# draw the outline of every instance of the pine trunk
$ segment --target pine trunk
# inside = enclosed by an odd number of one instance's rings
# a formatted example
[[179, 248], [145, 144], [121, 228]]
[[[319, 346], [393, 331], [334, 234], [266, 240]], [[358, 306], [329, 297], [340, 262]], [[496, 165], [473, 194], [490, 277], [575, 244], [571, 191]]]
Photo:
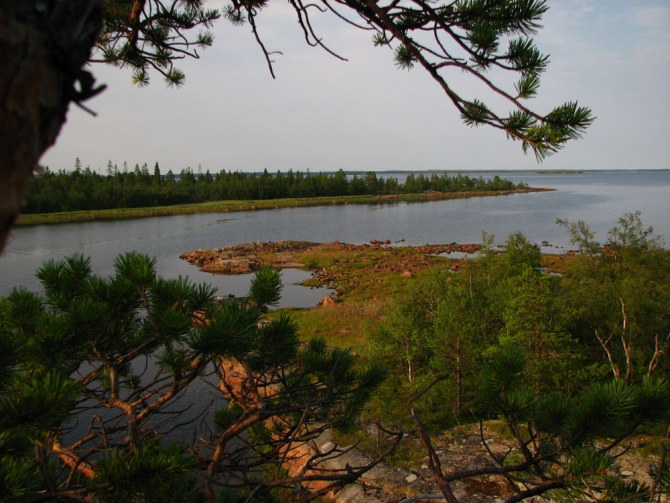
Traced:
[[[53, 144], [65, 121], [69, 103], [85, 99], [90, 89], [88, 74], [81, 69], [89, 57], [102, 21], [102, 0], [0, 0], [0, 54], [2, 58], [0, 66], [0, 254], [4, 248], [12, 226], [18, 217], [25, 188], [43, 153]], [[82, 80], [79, 91], [75, 90], [75, 82]]]

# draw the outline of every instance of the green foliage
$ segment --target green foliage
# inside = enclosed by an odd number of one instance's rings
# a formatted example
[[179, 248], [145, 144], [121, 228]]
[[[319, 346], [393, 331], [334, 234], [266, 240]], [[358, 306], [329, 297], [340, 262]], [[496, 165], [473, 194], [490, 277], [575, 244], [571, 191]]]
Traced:
[[270, 323], [261, 327], [259, 333], [257, 349], [249, 359], [249, 365], [254, 370], [259, 370], [271, 367], [280, 367], [286, 365], [295, 360], [298, 354], [299, 342], [297, 334], [298, 328], [291, 316], [284, 312], [281, 312], [279, 318]]
[[401, 45], [396, 48], [394, 56], [395, 61], [397, 66], [401, 69], [409, 70], [413, 68], [417, 60], [416, 55], [409, 50], [405, 45]]
[[618, 219], [618, 226], [613, 227], [608, 233], [608, 237], [607, 246], [619, 251], [624, 249], [628, 251], [634, 251], [638, 253], [646, 253], [661, 250], [663, 243], [663, 239], [657, 236], [653, 238], [653, 227], [644, 228], [641, 219], [641, 212], [637, 211], [633, 213], [627, 213]]
[[[654, 463], [650, 466], [649, 475], [655, 479], [659, 476], [659, 483], [663, 490], [670, 491], [670, 464], [666, 458], [662, 463], [660, 462]], [[664, 447], [664, 453], [666, 450]]]
[[579, 358], [575, 340], [570, 336], [569, 331], [574, 314], [560, 302], [559, 281], [555, 278], [542, 275], [534, 269], [526, 268], [515, 280], [503, 317], [505, 328], [499, 339], [502, 345], [517, 345], [524, 348], [529, 357], [529, 363], [526, 369], [526, 378], [539, 391], [550, 389], [558, 390], [568, 383], [573, 372], [578, 368]]
[[103, 29], [98, 36], [95, 53], [92, 61], [105, 63], [119, 67], [130, 67], [133, 71], [132, 82], [140, 87], [144, 87], [149, 84], [149, 68], [155, 69], [163, 76], [168, 87], [179, 87], [184, 84], [185, 74], [174, 66], [174, 61], [188, 56], [198, 58], [198, 49], [203, 49], [212, 45], [214, 36], [208, 31], [202, 31], [193, 37], [188, 31], [196, 27], [211, 28], [214, 21], [221, 16], [217, 9], [206, 9], [203, 2], [199, 0], [185, 0], [169, 6], [154, 0], [150, 0], [139, 9], [134, 3], [127, 0], [105, 0]]
[[39, 475], [28, 460], [3, 456], [0, 466], [0, 501], [7, 502], [13, 502], [26, 501], [36, 493], [40, 486]]
[[408, 183], [399, 184], [395, 178], [377, 178], [374, 172], [367, 173], [364, 177], [353, 176], [350, 180], [342, 170], [332, 173], [277, 172], [274, 176], [266, 172], [261, 175], [222, 170], [214, 176], [208, 172], [197, 177], [190, 169], [183, 170], [178, 180], [170, 171], [163, 179], [159, 171], [153, 175], [133, 172], [117, 172], [103, 177], [95, 172], [55, 172], [46, 170], [31, 177], [22, 209], [24, 214], [72, 211], [148, 207], [227, 200], [260, 200], [317, 197], [337, 197], [351, 195], [380, 195], [418, 193], [429, 190], [443, 192], [511, 190], [517, 187], [512, 182], [496, 177], [490, 180], [474, 179], [463, 175], [451, 176], [446, 174], [428, 176], [421, 174], [411, 178]]
[[663, 356], [667, 348], [670, 325], [667, 309], [670, 298], [668, 283], [670, 276], [670, 262], [665, 251], [660, 249], [661, 239], [652, 235], [652, 229], [642, 226], [640, 213], [624, 214], [617, 225], [608, 234], [609, 240], [602, 248], [586, 224], [580, 221], [576, 224], [563, 221], [558, 222], [568, 227], [573, 243], [578, 245], [581, 253], [575, 262], [565, 271], [566, 297], [568, 303], [579, 307], [581, 332], [580, 338], [593, 345], [594, 349], [607, 358], [608, 365], [614, 376], [630, 381], [639, 380], [645, 375], [651, 375], [665, 365], [663, 372], [667, 371], [667, 361]]
[[571, 451], [570, 456], [564, 466], [565, 476], [575, 480], [577, 480], [594, 475], [604, 475], [612, 466], [614, 462], [613, 458], [609, 453], [589, 448], [581, 447]]
[[[78, 255], [46, 264], [37, 272], [44, 286], [43, 297], [18, 288], [0, 302], [0, 494], [15, 500], [49, 489], [54, 495], [84, 485], [100, 500], [197, 501], [207, 480], [228, 481], [227, 473], [244, 473], [248, 484], [233, 491], [237, 497], [283, 471], [279, 465], [287, 443], [305, 443], [328, 427], [349, 432], [368, 403], [367, 417], [397, 420], [411, 398], [414, 412], [426, 416], [431, 427], [469, 415], [501, 417], [516, 445], [516, 458], [504, 457], [496, 469], [513, 471], [530, 488], [553, 480], [560, 497], [578, 497], [594, 485], [616, 500], [621, 494], [634, 498], [650, 489], [610, 479], [611, 451], [644, 424], [667, 420], [670, 395], [666, 379], [668, 364], [659, 334], [667, 333], [669, 263], [667, 253], [635, 214], [622, 217], [605, 247], [596, 246], [587, 225], [565, 223], [583, 251], [570, 260], [559, 278], [541, 273], [539, 250], [519, 234], [513, 234], [499, 253], [486, 235], [480, 258], [469, 261], [456, 273], [440, 268], [409, 282], [381, 319], [367, 324], [374, 365], [364, 368], [350, 351], [327, 346], [321, 338], [300, 346], [295, 321], [284, 312], [266, 322], [259, 307], [278, 299], [279, 274], [270, 268], [259, 270], [249, 296], [254, 301], [215, 305], [213, 288], [181, 278], [166, 280], [156, 275], [155, 260], [136, 252], [117, 258], [112, 278], [93, 276], [88, 260]], [[194, 380], [211, 376], [219, 381], [209, 425], [191, 447], [198, 464], [175, 441], [170, 448], [161, 442], [175, 424], [188, 423], [184, 400]], [[65, 435], [76, 421], [86, 424], [87, 434], [76, 439]], [[63, 478], [68, 459], [87, 472]], [[601, 370], [604, 364], [622, 370], [617, 379], [607, 380]], [[367, 176], [364, 183], [379, 183]]]
[[58, 430], [67, 418], [81, 390], [80, 384], [55, 370], [51, 370], [35, 375], [28, 380], [22, 379], [17, 381], [0, 400], [0, 431], [10, 431], [14, 429], [27, 430], [31, 436], [38, 438], [42, 435]]
[[[37, 273], [44, 286], [44, 298], [18, 288], [0, 302], [0, 496], [11, 501], [47, 493], [55, 499], [68, 494], [88, 494], [100, 501], [196, 502], [204, 499], [203, 489], [212, 494], [214, 481], [251, 491], [263, 481], [288, 475], [280, 469], [287, 445], [304, 443], [328, 427], [350, 428], [366, 402], [387, 374], [381, 367], [359, 368], [350, 352], [326, 347], [324, 342], [315, 340], [305, 349], [299, 347], [296, 324], [287, 313], [261, 324], [261, 310], [245, 301], [219, 305], [214, 302], [215, 288], [194, 284], [186, 278], [164, 279], [156, 274], [156, 260], [133, 251], [117, 258], [113, 277], [100, 278], [91, 273], [89, 260], [77, 255], [58, 262], [47, 262]], [[249, 295], [263, 304], [278, 302], [281, 283], [278, 272], [268, 268], [258, 271]], [[214, 375], [220, 380], [211, 401], [216, 410], [208, 420], [208, 408], [193, 411], [188, 391], [199, 377], [211, 382]], [[179, 434], [186, 438], [189, 425], [202, 419], [203, 430], [196, 440], [180, 442], [171, 434], [175, 428], [187, 428]], [[230, 474], [241, 474], [247, 482], [240, 485]], [[348, 472], [343, 476], [355, 479], [361, 471]]]
[[527, 362], [526, 357], [522, 348], [517, 346], [505, 346], [496, 351], [491, 360], [482, 369], [483, 381], [482, 396], [484, 400], [491, 401], [499, 400], [507, 394], [513, 392], [521, 387], [523, 383], [523, 373]]
[[587, 225], [584, 221], [580, 220], [576, 223], [572, 223], [566, 220], [558, 218], [556, 223], [566, 228], [570, 236], [570, 243], [578, 246], [581, 253], [587, 256], [591, 256], [597, 254], [600, 249], [600, 243], [594, 241], [594, 233], [590, 231]]
[[234, 404], [229, 407], [222, 406], [216, 410], [213, 419], [214, 425], [220, 433], [225, 431], [237, 421], [238, 421], [243, 412], [243, 408], [238, 404]]
[[249, 290], [248, 298], [257, 308], [261, 309], [278, 304], [281, 297], [282, 282], [281, 281], [281, 273], [277, 270], [268, 265], [264, 265], [256, 272], [251, 282]]
[[[175, 443], [164, 449], [152, 442], [130, 453], [125, 453], [120, 450], [107, 451], [97, 463], [98, 475], [91, 480], [91, 484], [109, 488], [96, 493], [99, 501], [135, 501], [139, 500], [158, 503], [182, 501], [183, 491], [190, 486], [192, 491], [194, 484], [190, 472], [194, 462], [186, 456], [182, 446]], [[176, 494], [174, 489], [180, 489]], [[186, 501], [195, 501], [190, 498]]]
[[229, 305], [213, 314], [206, 326], [198, 329], [191, 336], [189, 344], [195, 355], [212, 358], [217, 356], [239, 358], [245, 354], [257, 348], [257, 332], [256, 327], [261, 313], [257, 310], [246, 309], [243, 303], [237, 302]]
[[[669, 365], [665, 355], [667, 344], [663, 335], [669, 333], [667, 306], [669, 302], [667, 253], [648, 241], [656, 239], [635, 219], [625, 214], [614, 232], [629, 244], [604, 253], [585, 224], [564, 223], [583, 252], [569, 259], [562, 276], [544, 274], [539, 247], [517, 232], [509, 237], [501, 250], [494, 247], [492, 236], [485, 236], [479, 259], [469, 261], [456, 273], [437, 268], [423, 279], [415, 279], [386, 310], [381, 321], [369, 326], [370, 351], [391, 369], [391, 376], [374, 402], [374, 416], [393, 418], [401, 414], [405, 402], [434, 383], [412, 406], [433, 427], [468, 410], [482, 416], [503, 414], [511, 422], [528, 421], [553, 438], [567, 439], [577, 431], [596, 439], [609, 431], [612, 435], [627, 434], [645, 421], [667, 414], [665, 382], [648, 376], [665, 376]], [[596, 335], [607, 341], [614, 364], [625, 370], [626, 355], [621, 344], [623, 334], [630, 363], [639, 370], [627, 376], [620, 371], [621, 384], [607, 383], [608, 357]], [[587, 425], [585, 417], [602, 426], [601, 430]], [[625, 307], [625, 325], [622, 319], [622, 302]]]
[[504, 246], [504, 253], [502, 256], [503, 267], [507, 270], [503, 272], [509, 277], [521, 275], [527, 268], [536, 269], [540, 267], [541, 254], [539, 246], [528, 241], [519, 231], [509, 236]]
[[645, 503], [650, 500], [647, 495], [650, 489], [647, 485], [635, 480], [625, 480], [615, 477], [605, 477], [605, 491], [603, 491], [603, 498], [607, 498], [613, 501], [624, 501], [632, 503]]
[[[430, 348], [427, 343], [428, 335], [432, 328], [432, 322], [426, 311], [426, 293], [420, 287], [412, 288], [403, 296], [394, 301], [386, 311], [381, 323], [369, 326], [368, 341], [376, 360], [384, 364], [389, 370], [389, 380], [376, 398], [374, 406], [376, 414], [386, 418], [404, 417], [404, 405], [409, 398], [427, 385], [432, 377], [430, 366]], [[425, 407], [426, 403], [422, 401], [417, 407]]]
[[[670, 393], [667, 383], [662, 380], [647, 379], [640, 384], [627, 384], [621, 379], [589, 386], [582, 392], [568, 396], [563, 393], [547, 392], [539, 396], [523, 380], [527, 362], [522, 348], [510, 346], [499, 350], [483, 370], [483, 398], [505, 421], [521, 456], [514, 459], [506, 455], [502, 464], [524, 474], [523, 480], [528, 488], [537, 487], [539, 492], [526, 495], [540, 494], [550, 489], [561, 489], [559, 499], [567, 495], [567, 500], [573, 500], [582, 494], [591, 498], [590, 487], [605, 487], [605, 493], [616, 501], [623, 494], [632, 499], [637, 495], [649, 497], [648, 488], [637, 483], [627, 484], [623, 481], [611, 479], [609, 473], [616, 459], [610, 450], [632, 434], [642, 422], [667, 418]], [[490, 473], [497, 473], [494, 468]]]

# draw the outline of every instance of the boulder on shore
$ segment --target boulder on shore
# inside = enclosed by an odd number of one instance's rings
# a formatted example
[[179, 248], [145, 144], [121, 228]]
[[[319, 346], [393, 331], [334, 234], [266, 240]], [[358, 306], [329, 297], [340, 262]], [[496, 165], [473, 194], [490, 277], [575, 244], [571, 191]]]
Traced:
[[319, 305], [323, 307], [333, 307], [337, 305], [337, 303], [330, 295], [326, 295], [320, 302], [319, 300]]

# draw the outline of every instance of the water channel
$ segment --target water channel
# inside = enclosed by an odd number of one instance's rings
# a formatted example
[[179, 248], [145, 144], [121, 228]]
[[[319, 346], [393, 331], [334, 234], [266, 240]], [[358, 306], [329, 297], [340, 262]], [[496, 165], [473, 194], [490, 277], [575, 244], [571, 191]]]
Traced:
[[[94, 271], [104, 277], [113, 273], [113, 260], [121, 252], [137, 250], [156, 257], [159, 273], [167, 277], [188, 276], [196, 282], [206, 281], [218, 287], [220, 294], [244, 295], [248, 286], [249, 277], [225, 277], [204, 273], [178, 258], [181, 253], [201, 248], [206, 249], [253, 241], [301, 240], [319, 242], [341, 241], [360, 244], [375, 239], [403, 240], [405, 245], [481, 242], [482, 231], [495, 235], [499, 244], [510, 234], [519, 230], [532, 242], [548, 241], [554, 246], [542, 248], [547, 253], [560, 253], [570, 247], [565, 229], [555, 224], [557, 218], [586, 221], [596, 233], [596, 240], [605, 241], [607, 232], [624, 212], [641, 211], [644, 224], [653, 226], [656, 233], [670, 238], [670, 171], [614, 171], [559, 174], [519, 173], [495, 173], [514, 182], [522, 181], [533, 187], [551, 187], [556, 191], [493, 197], [479, 197], [407, 204], [345, 205], [304, 208], [290, 208], [253, 212], [196, 214], [114, 221], [102, 221], [17, 228], [0, 260], [0, 295], [7, 295], [15, 285], [40, 291], [34, 272], [44, 261], [78, 253], [90, 256]], [[309, 276], [305, 271], [285, 271], [284, 306], [311, 307], [325, 294], [290, 285]], [[406, 174], [378, 174], [403, 179]], [[496, 174], [481, 173], [486, 178]]]
[[[547, 241], [553, 245], [542, 249], [548, 253], [561, 253], [570, 247], [565, 229], [555, 224], [556, 218], [586, 221], [597, 234], [596, 238], [604, 242], [607, 232], [624, 212], [642, 211], [644, 225], [652, 225], [657, 233], [670, 238], [670, 172], [596, 172], [561, 174], [499, 173], [500, 177], [524, 182], [533, 187], [551, 187], [556, 191], [495, 197], [479, 197], [409, 204], [345, 205], [221, 214], [200, 214], [27, 227], [17, 228], [0, 260], [0, 295], [7, 295], [13, 287], [20, 285], [35, 291], [42, 290], [33, 272], [45, 261], [79, 253], [91, 257], [94, 272], [102, 276], [113, 274], [113, 259], [121, 253], [135, 249], [156, 257], [159, 274], [167, 277], [186, 276], [197, 282], [209, 282], [218, 287], [220, 294], [245, 295], [251, 275], [230, 277], [201, 273], [197, 268], [178, 258], [181, 253], [201, 248], [206, 249], [253, 241], [303, 240], [317, 242], [339, 241], [361, 244], [373, 239], [400, 241], [405, 245], [481, 242], [482, 231], [495, 235], [497, 243], [502, 243], [510, 233], [520, 231], [533, 242]], [[282, 306], [313, 307], [327, 292], [291, 285], [309, 277], [309, 271], [285, 270]], [[189, 390], [189, 401], [203, 407], [213, 398], [210, 388], [202, 383], [195, 383]], [[88, 422], [82, 420], [71, 434], [76, 439]], [[403, 181], [406, 174], [379, 175], [396, 177]], [[180, 430], [178, 434], [187, 434], [191, 431]], [[495, 174], [481, 173], [486, 178]]]

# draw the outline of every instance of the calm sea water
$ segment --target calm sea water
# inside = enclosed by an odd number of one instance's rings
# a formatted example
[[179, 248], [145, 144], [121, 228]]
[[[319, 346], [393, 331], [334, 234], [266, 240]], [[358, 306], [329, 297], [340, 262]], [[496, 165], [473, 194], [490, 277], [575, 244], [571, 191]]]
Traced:
[[[557, 253], [569, 248], [568, 237], [564, 229], [555, 223], [557, 218], [586, 221], [596, 233], [596, 239], [605, 241], [607, 232], [625, 212], [641, 211], [644, 224], [653, 226], [656, 233], [670, 238], [670, 172], [627, 172], [593, 172], [561, 174], [513, 173], [481, 173], [486, 178], [498, 175], [516, 182], [522, 181], [534, 187], [551, 187], [557, 191], [494, 197], [483, 197], [409, 204], [351, 205], [305, 208], [294, 208], [233, 214], [203, 214], [147, 218], [131, 220], [38, 226], [16, 229], [7, 249], [0, 258], [0, 295], [6, 295], [15, 286], [21, 285], [33, 290], [41, 290], [33, 272], [45, 261], [79, 253], [90, 256], [95, 273], [105, 276], [113, 273], [113, 260], [121, 252], [137, 250], [156, 257], [160, 274], [169, 277], [187, 275], [196, 282], [206, 281], [218, 285], [220, 293], [244, 294], [248, 287], [249, 277], [230, 278], [203, 273], [179, 258], [179, 254], [200, 248], [206, 249], [253, 241], [303, 240], [318, 242], [341, 241], [361, 244], [372, 239], [404, 240], [404, 244], [479, 243], [483, 231], [496, 236], [496, 242], [502, 243], [510, 233], [520, 231], [532, 242], [548, 241], [554, 246], [543, 251]], [[289, 285], [307, 277], [308, 273], [300, 271], [285, 271], [284, 305], [303, 307], [313, 305], [326, 293]], [[402, 174], [378, 174], [405, 179]], [[480, 173], [466, 173], [478, 177]]]
[[[546, 175], [526, 173], [499, 173], [501, 177], [524, 182], [531, 186], [556, 188], [554, 192], [405, 204], [300, 208], [233, 214], [207, 214], [149, 218], [133, 220], [39, 226], [17, 229], [0, 261], [0, 295], [7, 295], [14, 286], [22, 286], [38, 292], [41, 288], [33, 273], [44, 261], [78, 253], [91, 257], [94, 272], [103, 276], [112, 274], [114, 257], [126, 251], [137, 250], [156, 257], [159, 273], [168, 277], [187, 275], [196, 282], [204, 281], [216, 285], [221, 293], [246, 294], [250, 276], [226, 277], [203, 273], [177, 257], [182, 253], [200, 248], [206, 249], [252, 241], [301, 240], [319, 242], [341, 241], [361, 244], [372, 239], [404, 240], [404, 244], [476, 243], [481, 241], [482, 230], [495, 235], [497, 242], [502, 243], [510, 233], [520, 231], [533, 242], [549, 241], [554, 247], [543, 249], [547, 252], [560, 252], [569, 247], [566, 231], [555, 224], [556, 218], [587, 221], [601, 241], [605, 241], [607, 231], [623, 213], [641, 210], [644, 223], [670, 239], [670, 172], [594, 172], [581, 174]], [[287, 270], [283, 272], [285, 286], [283, 304], [299, 307], [313, 306], [328, 292], [290, 285], [310, 276], [305, 271]], [[196, 405], [195, 412], [199, 411], [213, 399], [209, 387], [196, 381], [189, 389], [188, 400]], [[83, 415], [79, 424], [65, 439], [78, 438], [86, 428], [88, 415]], [[191, 437], [191, 428], [183, 428], [172, 435]], [[390, 175], [403, 180], [407, 175], [395, 174]], [[482, 173], [485, 178], [495, 175]]]

